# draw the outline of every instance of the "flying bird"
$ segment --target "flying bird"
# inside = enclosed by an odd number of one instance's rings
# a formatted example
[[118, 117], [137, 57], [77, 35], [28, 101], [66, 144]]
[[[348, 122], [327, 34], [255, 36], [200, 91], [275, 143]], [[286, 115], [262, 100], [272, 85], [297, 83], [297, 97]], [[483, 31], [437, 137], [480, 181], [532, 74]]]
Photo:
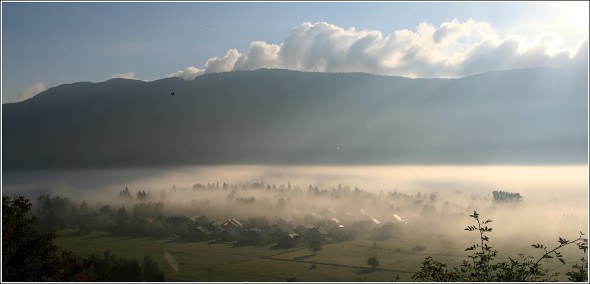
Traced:
[[176, 94], [173, 92], [171, 93], [169, 94], [173, 96]]

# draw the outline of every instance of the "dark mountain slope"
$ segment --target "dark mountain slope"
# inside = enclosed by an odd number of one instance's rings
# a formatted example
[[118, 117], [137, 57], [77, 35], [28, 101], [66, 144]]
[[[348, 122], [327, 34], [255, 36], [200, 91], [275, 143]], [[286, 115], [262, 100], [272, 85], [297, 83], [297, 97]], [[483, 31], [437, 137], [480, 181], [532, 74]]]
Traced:
[[78, 83], [52, 88], [24, 102], [3, 105], [3, 170], [23, 170], [53, 168], [249, 163], [294, 164], [545, 164], [585, 163], [587, 156], [588, 107], [587, 70], [564, 68], [560, 69], [534, 69], [494, 72], [458, 79], [414, 79], [380, 76], [361, 73], [310, 73], [281, 70], [240, 71], [199, 76], [193, 81], [171, 78], [150, 82], [116, 79], [100, 83]]

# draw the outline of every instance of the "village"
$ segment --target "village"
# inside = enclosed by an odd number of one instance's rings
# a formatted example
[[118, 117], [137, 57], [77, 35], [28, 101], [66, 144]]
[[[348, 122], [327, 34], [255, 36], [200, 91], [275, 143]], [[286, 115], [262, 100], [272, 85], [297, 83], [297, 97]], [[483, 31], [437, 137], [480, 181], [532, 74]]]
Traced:
[[[133, 195], [128, 187], [120, 191], [111, 204], [94, 205], [83, 202], [79, 204], [67, 197], [44, 195], [38, 197], [33, 210], [41, 220], [39, 231], [50, 231], [77, 228], [77, 234], [87, 234], [93, 230], [106, 231], [116, 235], [139, 237], [153, 237], [184, 241], [228, 243], [236, 246], [269, 246], [273, 248], [287, 248], [307, 246], [314, 242], [324, 244], [352, 240], [359, 238], [381, 241], [401, 237], [413, 228], [413, 223], [404, 217], [411, 216], [415, 219], [433, 216], [437, 199], [435, 194], [414, 196], [396, 192], [378, 195], [356, 188], [340, 185], [330, 189], [322, 189], [310, 185], [306, 192], [297, 186], [285, 185], [267, 185], [258, 183], [236, 185], [213, 183], [205, 184], [195, 183], [192, 189], [185, 189], [175, 186], [159, 195], [141, 190]], [[182, 196], [189, 202], [175, 203], [174, 196]], [[299, 204], [304, 199], [315, 200], [315, 205], [308, 202]], [[188, 199], [194, 195], [201, 198]], [[199, 208], [190, 211], [186, 208]], [[268, 201], [275, 198], [275, 202]]]

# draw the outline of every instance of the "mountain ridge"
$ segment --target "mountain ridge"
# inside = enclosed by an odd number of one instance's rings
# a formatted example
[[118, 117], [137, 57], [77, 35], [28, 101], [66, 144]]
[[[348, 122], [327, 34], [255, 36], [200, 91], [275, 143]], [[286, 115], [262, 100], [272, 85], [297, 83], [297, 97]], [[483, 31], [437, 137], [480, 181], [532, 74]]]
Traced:
[[542, 164], [585, 163], [587, 156], [587, 70], [534, 68], [491, 72], [454, 79], [418, 79], [357, 73], [330, 73], [269, 69], [206, 74], [189, 81], [178, 78], [166, 78], [148, 82], [124, 79], [113, 79], [98, 83], [80, 82], [51, 88], [28, 100], [19, 103], [3, 104], [3, 171], [67, 168], [217, 164], [469, 164]]

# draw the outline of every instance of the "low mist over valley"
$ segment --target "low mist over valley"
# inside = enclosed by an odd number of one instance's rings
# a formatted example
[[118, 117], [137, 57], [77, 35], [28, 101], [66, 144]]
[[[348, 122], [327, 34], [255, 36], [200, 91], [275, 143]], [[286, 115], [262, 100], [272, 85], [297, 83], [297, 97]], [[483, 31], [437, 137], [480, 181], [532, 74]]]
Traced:
[[[476, 209], [497, 222], [498, 238], [552, 238], [564, 230], [574, 233], [587, 228], [587, 166], [560, 166], [556, 167], [530, 166], [401, 166], [328, 167], [219, 166], [215, 167], [183, 167], [127, 170], [123, 169], [38, 172], [7, 175], [4, 181], [4, 194], [24, 194], [32, 200], [43, 194], [70, 198], [74, 204], [84, 202], [97, 212], [106, 204], [115, 209], [125, 205], [130, 210], [134, 205], [147, 202], [162, 203], [161, 214], [176, 216], [206, 216], [215, 220], [262, 218], [272, 221], [282, 217], [299, 225], [336, 218], [347, 226], [362, 220], [370, 220], [371, 216], [383, 223], [398, 222], [394, 214], [402, 217], [418, 227], [428, 224], [436, 226], [442, 235], [465, 236], [461, 229], [469, 219], [467, 215]], [[519, 192], [524, 198], [516, 204], [495, 204], [492, 191]], [[129, 191], [131, 199], [120, 198], [119, 194], [126, 187]], [[146, 192], [147, 198], [137, 199], [138, 192]]]
[[[96, 234], [107, 231], [109, 235], [141, 240], [152, 238], [172, 244], [209, 244], [208, 252], [215, 256], [216, 250], [210, 244], [229, 246], [245, 257], [255, 257], [239, 248], [266, 248], [269, 261], [278, 260], [311, 263], [319, 262], [342, 267], [363, 265], [357, 260], [368, 254], [378, 256], [386, 275], [372, 274], [369, 279], [378, 280], [382, 277], [398, 277], [407, 282], [424, 255], [437, 255], [450, 264], [459, 264], [465, 247], [477, 240], [477, 236], [462, 229], [473, 223], [469, 216], [475, 210], [485, 218], [493, 220], [492, 246], [502, 252], [500, 260], [515, 256], [522, 252], [537, 254], [529, 245], [537, 242], [553, 244], [558, 236], [574, 240], [578, 232], [588, 230], [587, 199], [587, 166], [366, 166], [362, 167], [280, 166], [210, 166], [148, 169], [117, 169], [12, 173], [4, 181], [4, 194], [25, 194], [33, 203], [32, 213], [41, 219], [37, 227], [41, 232], [58, 232], [60, 243], [69, 248], [81, 250], [68, 239], [79, 237], [87, 252], [101, 253], [102, 242], [96, 243]], [[183, 254], [181, 249], [149, 249], [169, 279], [194, 281], [207, 279], [206, 267], [216, 267], [217, 274], [228, 274], [224, 281], [244, 279], [263, 279], [259, 271], [249, 277], [226, 266], [221, 255], [208, 266], [199, 266], [186, 259], [173, 257]], [[577, 257], [576, 249], [563, 250], [568, 265], [559, 265], [555, 262], [545, 263], [554, 271], [565, 271]], [[315, 238], [323, 243], [323, 250], [317, 253], [317, 261], [303, 252]], [[351, 276], [311, 276], [304, 273], [297, 278], [306, 282], [315, 279], [342, 281]], [[330, 252], [331, 247], [359, 246], [342, 255]], [[387, 264], [389, 258], [405, 260], [404, 266]], [[277, 271], [276, 281], [291, 274]], [[502, 192], [509, 194], [502, 200]], [[520, 198], [510, 197], [513, 192]]]

